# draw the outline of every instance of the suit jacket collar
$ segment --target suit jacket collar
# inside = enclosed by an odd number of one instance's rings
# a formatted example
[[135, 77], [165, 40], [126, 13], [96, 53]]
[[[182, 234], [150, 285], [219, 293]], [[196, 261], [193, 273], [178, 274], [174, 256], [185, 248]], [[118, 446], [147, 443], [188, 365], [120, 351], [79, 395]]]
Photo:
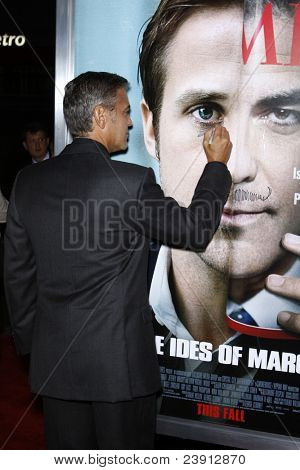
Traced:
[[105, 146], [98, 142], [94, 140], [87, 138], [75, 138], [71, 144], [67, 145], [61, 153], [61, 155], [82, 154], [98, 154], [101, 156], [108, 158], [111, 157]]

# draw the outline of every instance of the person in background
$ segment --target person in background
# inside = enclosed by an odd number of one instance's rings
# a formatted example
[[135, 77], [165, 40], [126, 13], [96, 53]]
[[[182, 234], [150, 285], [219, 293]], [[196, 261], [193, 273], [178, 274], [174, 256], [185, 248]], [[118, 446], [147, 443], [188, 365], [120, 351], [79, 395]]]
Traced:
[[51, 146], [49, 132], [47, 126], [38, 121], [27, 122], [20, 134], [20, 142], [19, 151], [10, 155], [6, 155], [1, 162], [1, 166], [0, 183], [3, 195], [9, 200], [13, 185], [18, 172], [26, 166], [39, 162], [47, 160], [52, 156]]
[[42, 123], [37, 121], [28, 123], [24, 128], [22, 134], [22, 144], [24, 148], [30, 156], [30, 161], [27, 163], [36, 163], [41, 162], [47, 160], [51, 157], [49, 146], [50, 142], [49, 133], [47, 127]]

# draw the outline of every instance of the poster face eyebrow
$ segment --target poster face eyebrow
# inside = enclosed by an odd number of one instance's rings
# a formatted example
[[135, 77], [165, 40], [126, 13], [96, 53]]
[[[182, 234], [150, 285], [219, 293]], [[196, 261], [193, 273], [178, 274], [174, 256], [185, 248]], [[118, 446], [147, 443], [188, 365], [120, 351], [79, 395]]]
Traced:
[[256, 105], [259, 107], [276, 107], [292, 105], [294, 106], [300, 104], [300, 89], [294, 89], [296, 90], [285, 91], [277, 93], [274, 94], [261, 99], [257, 101]]
[[199, 103], [203, 102], [220, 101], [224, 101], [228, 99], [228, 95], [220, 93], [212, 92], [207, 92], [204, 90], [195, 90], [191, 89], [186, 91], [177, 98], [175, 104], [179, 109], [187, 109]]

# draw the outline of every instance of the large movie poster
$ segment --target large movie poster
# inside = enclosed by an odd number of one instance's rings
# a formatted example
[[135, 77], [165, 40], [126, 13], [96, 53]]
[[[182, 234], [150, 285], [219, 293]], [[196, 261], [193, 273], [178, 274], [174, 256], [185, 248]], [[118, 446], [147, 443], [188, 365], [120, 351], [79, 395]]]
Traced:
[[[299, 301], [300, 295], [299, 233], [300, 117], [300, 4], [288, 2], [263, 2], [250, 0], [245, 2], [197, 2], [203, 5], [193, 9], [188, 5], [196, 2], [164, 2], [166, 7], [182, 10], [176, 15], [166, 15], [166, 21], [174, 22], [176, 31], [169, 43], [164, 65], [166, 76], [156, 132], [162, 185], [167, 194], [188, 205], [198, 178], [205, 164], [205, 155], [199, 157], [198, 142], [205, 131], [221, 121], [228, 128], [233, 142], [233, 150], [229, 164], [233, 179], [232, 191], [224, 210], [220, 227], [205, 253], [192, 253], [156, 246], [155, 261], [149, 300], [156, 315], [156, 338], [164, 390], [161, 413], [169, 415], [232, 425], [287, 435], [300, 436], [299, 418], [300, 406], [299, 384], [300, 360], [299, 336], [291, 334], [279, 327], [277, 317], [280, 311], [283, 320], [288, 319], [288, 312], [300, 313]], [[148, 146], [151, 150], [151, 133], [146, 126]]]
[[[130, 64], [131, 98], [136, 106], [141, 92], [136, 85], [138, 32], [150, 15], [155, 15], [147, 27], [143, 48], [142, 83], [145, 99], [142, 109], [145, 145], [149, 154], [159, 163], [159, 177], [165, 193], [187, 206], [206, 162], [202, 146], [202, 135], [218, 123], [224, 124], [230, 132], [233, 148], [229, 166], [233, 179], [233, 187], [222, 217], [221, 225], [206, 251], [198, 254], [169, 248], [152, 243], [150, 266], [150, 300], [155, 316], [156, 343], [164, 390], [161, 405], [161, 414], [300, 437], [299, 417], [300, 409], [300, 320], [297, 335], [278, 325], [277, 317], [280, 312], [282, 321], [289, 321], [289, 312], [300, 313], [300, 239], [299, 235], [300, 187], [300, 9], [298, 1], [274, 0], [205, 0], [164, 0], [96, 2], [90, 0], [81, 5], [85, 15], [87, 3], [105, 16], [110, 15], [110, 23], [102, 22], [99, 33], [109, 41], [109, 48], [103, 39], [96, 43], [87, 39], [80, 29], [86, 23], [91, 30], [91, 23], [78, 20], [78, 53], [81, 59], [76, 72], [104, 69], [127, 76], [126, 67]], [[142, 136], [133, 129], [127, 160], [134, 154], [137, 163], [142, 144]], [[82, 51], [90, 56], [96, 48], [94, 62], [85, 63]], [[127, 45], [132, 52], [126, 57], [123, 48]], [[90, 10], [90, 15], [97, 19], [96, 10]], [[139, 116], [135, 113], [133, 121], [138, 125]], [[131, 14], [126, 16], [126, 3]]]

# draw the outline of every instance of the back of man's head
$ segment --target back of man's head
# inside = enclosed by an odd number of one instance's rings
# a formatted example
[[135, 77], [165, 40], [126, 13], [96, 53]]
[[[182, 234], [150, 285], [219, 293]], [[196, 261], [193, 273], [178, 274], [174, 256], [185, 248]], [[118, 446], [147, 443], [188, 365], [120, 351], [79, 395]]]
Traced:
[[119, 75], [106, 72], [93, 72], [89, 71], [78, 76], [67, 84], [65, 88], [65, 95], [63, 103], [64, 114], [66, 123], [73, 137], [83, 136], [92, 131], [92, 117], [95, 106], [101, 105], [112, 110], [115, 105], [117, 90], [123, 87], [126, 91], [128, 87], [128, 81]]

